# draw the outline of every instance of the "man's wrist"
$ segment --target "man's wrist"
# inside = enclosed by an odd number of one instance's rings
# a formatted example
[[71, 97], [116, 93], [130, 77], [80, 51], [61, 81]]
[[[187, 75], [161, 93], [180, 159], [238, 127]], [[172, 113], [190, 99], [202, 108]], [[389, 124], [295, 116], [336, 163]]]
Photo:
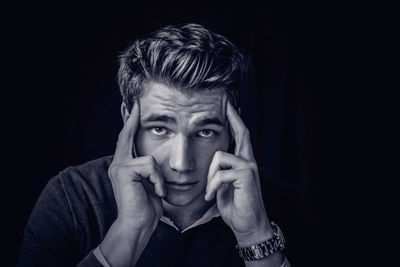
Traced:
[[253, 261], [244, 261], [246, 267], [256, 267], [261, 266], [266, 267], [264, 266], [288, 267], [290, 266], [285, 265], [286, 258], [285, 257], [282, 252], [277, 252], [275, 253], [262, 259]]
[[239, 232], [234, 232], [237, 241], [239, 246], [244, 247], [250, 246], [254, 244], [259, 243], [266, 240], [271, 238], [274, 236], [274, 232], [270, 223], [268, 221], [261, 226], [251, 231], [247, 232], [237, 233]]
[[[268, 266], [279, 266], [276, 264], [282, 264], [284, 259], [284, 255], [280, 252], [285, 248], [285, 240], [283, 235], [279, 227], [276, 223], [272, 222], [270, 224], [272, 228], [273, 232], [273, 237], [265, 240], [259, 243], [254, 244], [246, 246], [237, 245], [236, 248], [241, 258], [243, 258], [246, 262], [246, 266], [264, 266], [262, 265], [258, 265], [262, 263], [260, 262], [267, 263], [268, 261]], [[257, 264], [253, 263], [257, 261]]]
[[130, 235], [130, 234], [135, 235], [138, 233], [153, 232], [157, 225], [159, 221], [159, 219], [148, 222], [144, 224], [139, 224], [137, 223], [137, 219], [133, 218], [129, 218], [117, 217], [118, 218], [114, 221], [113, 225], [116, 225], [116, 227], [122, 230], [125, 234]]
[[136, 227], [127, 221], [117, 219], [112, 225], [101, 244], [100, 243], [99, 248], [107, 262], [112, 266], [131, 266], [135, 264], [148, 242], [153, 232], [152, 227], [144, 227], [140, 228]]

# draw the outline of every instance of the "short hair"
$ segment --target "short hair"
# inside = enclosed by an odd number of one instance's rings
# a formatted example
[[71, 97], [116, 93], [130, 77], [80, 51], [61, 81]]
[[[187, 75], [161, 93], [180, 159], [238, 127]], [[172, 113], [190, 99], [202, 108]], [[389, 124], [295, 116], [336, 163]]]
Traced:
[[150, 80], [182, 90], [201, 90], [217, 88], [225, 88], [233, 105], [238, 109], [238, 92], [242, 87], [249, 68], [249, 60], [237, 47], [224, 37], [212, 32], [198, 24], [184, 24], [176, 26], [170, 25], [150, 34], [147, 38], [136, 40], [120, 55], [119, 60], [118, 83], [122, 98], [130, 113], [134, 99], [141, 96], [143, 81]]

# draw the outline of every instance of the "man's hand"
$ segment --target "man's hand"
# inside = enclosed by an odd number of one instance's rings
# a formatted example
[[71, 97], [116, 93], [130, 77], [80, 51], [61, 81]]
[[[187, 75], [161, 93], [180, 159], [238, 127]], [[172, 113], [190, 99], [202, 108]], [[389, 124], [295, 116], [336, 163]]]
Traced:
[[205, 199], [209, 200], [213, 199], [216, 194], [218, 208], [225, 223], [231, 228], [235, 235], [240, 246], [249, 246], [263, 241], [273, 236], [273, 232], [265, 210], [261, 194], [259, 177], [257, 165], [255, 161], [250, 140], [249, 132], [238, 114], [228, 101], [227, 108], [227, 116], [236, 145], [234, 155], [229, 153], [219, 151], [215, 153], [214, 157], [210, 165], [208, 176], [208, 181]]
[[119, 135], [116, 151], [112, 162], [109, 168], [108, 173], [111, 180], [118, 211], [118, 216], [116, 221], [114, 222], [100, 246], [100, 249], [107, 260], [112, 266], [133, 266], [137, 261], [148, 242], [162, 215], [163, 211], [161, 199], [166, 193], [164, 185], [164, 179], [157, 163], [152, 156], [140, 157], [133, 157], [132, 152], [134, 145], [134, 138], [139, 124], [140, 116], [139, 102], [135, 100], [134, 106]]
[[139, 102], [136, 100], [132, 109], [131, 113], [119, 135], [116, 151], [112, 162], [109, 168], [108, 173], [111, 180], [118, 210], [118, 219], [128, 222], [133, 227], [138, 228], [147, 227], [151, 224], [155, 228], [162, 214], [162, 206], [160, 197], [165, 197], [164, 179], [157, 163], [152, 156], [139, 157], [137, 158], [132, 156], [132, 149], [134, 145], [134, 139], [140, 118], [140, 114]]

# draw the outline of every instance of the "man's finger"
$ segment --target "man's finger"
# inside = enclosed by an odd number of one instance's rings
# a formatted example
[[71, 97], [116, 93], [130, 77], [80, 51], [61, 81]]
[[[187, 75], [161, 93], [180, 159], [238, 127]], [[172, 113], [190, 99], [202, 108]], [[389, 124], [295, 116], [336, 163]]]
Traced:
[[217, 151], [214, 155], [214, 156], [210, 164], [209, 170], [207, 178], [207, 182], [209, 183], [211, 179], [215, 174], [217, 171], [225, 169], [238, 169], [251, 167], [250, 165], [249, 167], [249, 162], [245, 161], [238, 157], [229, 153], [228, 153], [221, 151]]
[[231, 127], [231, 131], [235, 141], [236, 146], [235, 147], [235, 155], [243, 158], [247, 160], [254, 161], [254, 157], [250, 139], [249, 132], [247, 128], [242, 120], [239, 115], [228, 100], [226, 115], [227, 113], [227, 118]]
[[153, 156], [144, 156], [146, 157], [142, 157], [135, 159], [135, 161], [140, 164], [135, 165], [134, 171], [135, 173], [143, 178], [148, 178], [152, 184], [154, 184], [155, 193], [161, 197], [165, 197], [166, 193], [164, 178], [162, 174], [158, 164]]
[[236, 188], [240, 186], [240, 180], [242, 180], [238, 178], [244, 177], [245, 178], [251, 178], [252, 174], [250, 169], [240, 169], [236, 170], [221, 170], [217, 171], [208, 184], [206, 190], [205, 200], [209, 201], [215, 198], [216, 193], [217, 191], [223, 184], [232, 183], [233, 187]]
[[146, 177], [145, 175], [141, 176], [144, 178], [148, 178], [148, 179], [154, 186], [154, 190], [156, 194], [160, 197], [165, 197], [166, 195], [166, 191], [164, 183], [164, 179], [162, 177], [159, 172], [153, 172]]
[[121, 182], [122, 184], [127, 183], [134, 181], [138, 181], [143, 182], [145, 178], [154, 185], [154, 190], [157, 195], [161, 197], [164, 197], [166, 193], [164, 179], [159, 168], [157, 164], [148, 164], [149, 159], [145, 159], [146, 164], [137, 164], [127, 165], [120, 167], [119, 171], [123, 171], [123, 175], [115, 175], [118, 177], [127, 177], [122, 179], [126, 180]]
[[118, 140], [117, 146], [114, 158], [119, 161], [132, 158], [132, 152], [134, 141], [135, 134], [139, 124], [140, 118], [140, 106], [139, 102], [136, 98], [134, 101], [133, 107], [130, 114], [123, 127], [119, 135]]

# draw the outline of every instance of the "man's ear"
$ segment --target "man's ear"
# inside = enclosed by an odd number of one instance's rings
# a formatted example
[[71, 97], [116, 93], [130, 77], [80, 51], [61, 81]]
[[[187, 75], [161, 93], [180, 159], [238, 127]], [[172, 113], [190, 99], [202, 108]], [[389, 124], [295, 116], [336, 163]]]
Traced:
[[122, 101], [121, 108], [121, 115], [124, 123], [126, 122], [129, 117], [130, 113], [129, 114], [128, 109], [125, 103], [123, 102]]

